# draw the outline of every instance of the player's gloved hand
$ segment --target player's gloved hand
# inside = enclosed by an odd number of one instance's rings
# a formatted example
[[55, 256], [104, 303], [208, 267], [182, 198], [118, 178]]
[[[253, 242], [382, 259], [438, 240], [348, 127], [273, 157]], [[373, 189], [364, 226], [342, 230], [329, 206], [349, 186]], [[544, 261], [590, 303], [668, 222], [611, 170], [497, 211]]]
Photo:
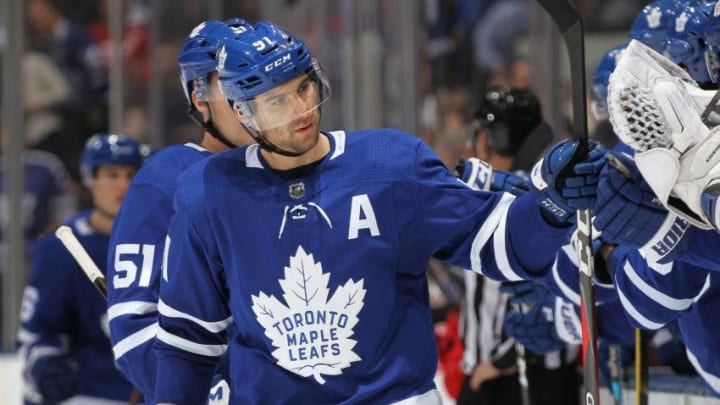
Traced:
[[563, 348], [568, 343], [560, 338], [556, 330], [554, 309], [555, 303], [555, 297], [550, 296], [543, 301], [535, 303], [527, 310], [511, 311], [505, 315], [503, 325], [505, 333], [513, 338], [527, 349], [537, 354], [542, 354]]
[[568, 140], [555, 144], [536, 165], [532, 170], [531, 179], [532, 188], [538, 193], [537, 202], [543, 209], [546, 219], [557, 224], [570, 224], [574, 219], [575, 210], [591, 208], [595, 202], [599, 175], [606, 162], [605, 157], [607, 152], [604, 147], [594, 141], [589, 141], [587, 154], [583, 155], [578, 140]]
[[55, 404], [67, 399], [77, 394], [78, 387], [77, 364], [71, 359], [69, 355], [49, 355], [40, 357], [34, 362], [30, 371], [30, 375], [35, 384], [36, 388], [43, 398], [46, 404]]
[[472, 157], [468, 159], [461, 158], [458, 162], [455, 168], [455, 174], [459, 179], [472, 188], [477, 190], [492, 191], [505, 191], [517, 196], [529, 190], [529, 185], [527, 180], [521, 176], [503, 171], [493, 169], [488, 163], [477, 158]]
[[552, 294], [548, 289], [541, 285], [531, 281], [521, 281], [519, 282], [503, 282], [498, 291], [511, 295], [510, 302], [517, 305], [530, 304], [546, 301]]
[[598, 189], [598, 199], [594, 211], [595, 217], [594, 226], [602, 231], [602, 240], [610, 243], [638, 247], [650, 254], [650, 259], [655, 261], [672, 249], [663, 242], [668, 233], [675, 235], [671, 239], [677, 242], [688, 228], [688, 224], [681, 218], [667, 210], [656, 197], [652, 190], [643, 178], [631, 157], [623, 153], [614, 153], [611, 158], [616, 160], [625, 169], [618, 169], [618, 163], [608, 164], [602, 172]]

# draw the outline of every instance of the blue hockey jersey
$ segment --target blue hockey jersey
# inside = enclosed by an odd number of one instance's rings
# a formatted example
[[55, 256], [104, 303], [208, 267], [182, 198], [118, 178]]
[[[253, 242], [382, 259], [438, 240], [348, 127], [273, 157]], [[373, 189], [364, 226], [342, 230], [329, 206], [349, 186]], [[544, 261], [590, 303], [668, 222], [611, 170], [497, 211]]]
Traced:
[[716, 310], [720, 304], [720, 281], [715, 272], [683, 262], [673, 262], [665, 264], [649, 264], [637, 250], [626, 248], [617, 248], [610, 257], [612, 271], [620, 299], [628, 318], [634, 326], [646, 329], [657, 329], [673, 321], [677, 321], [677, 325], [686, 348], [688, 359], [716, 395], [720, 395], [720, 354], [714, 347], [719, 338], [716, 329], [711, 326], [720, 322], [720, 313]]
[[392, 129], [328, 133], [330, 151], [311, 174], [286, 180], [266, 165], [257, 144], [224, 152], [198, 163], [181, 176], [175, 198], [176, 212], [170, 226], [167, 263], [163, 268], [159, 303], [160, 325], [156, 342], [158, 361], [156, 401], [196, 405], [206, 397], [214, 364], [222, 353], [229, 351], [232, 404], [269, 403], [356, 404], [432, 401], [436, 394], [433, 381], [438, 359], [432, 328], [425, 270], [430, 256], [501, 280], [527, 278], [547, 269], [569, 231], [546, 224], [532, 195], [518, 197], [472, 190], [452, 176], [435, 154], [419, 139]]
[[[32, 268], [29, 283], [24, 292], [21, 319], [22, 324], [18, 334], [19, 349], [27, 370], [40, 355], [70, 354], [78, 365], [79, 396], [127, 401], [131, 394], [132, 387], [115, 366], [107, 329], [107, 314], [104, 300], [64, 246], [54, 235], [47, 235], [39, 240], [32, 252]], [[74, 217], [67, 222], [92, 259], [102, 267], [107, 255], [108, 237], [94, 232], [88, 220], [91, 211], [85, 211]], [[42, 399], [34, 389], [34, 382], [29, 379], [29, 373], [24, 373], [26, 390], [26, 400], [33, 403], [42, 403]]]
[[174, 213], [173, 200], [178, 176], [191, 165], [211, 155], [209, 151], [195, 144], [189, 143], [165, 148], [152, 156], [135, 175], [118, 214], [114, 221], [107, 258], [108, 278], [108, 309], [110, 332], [115, 359], [119, 366], [138, 389], [151, 399], [154, 389], [156, 366], [155, 356], [152, 350], [152, 343], [157, 331], [157, 303], [159, 296], [159, 280], [165, 241], [170, 220]]

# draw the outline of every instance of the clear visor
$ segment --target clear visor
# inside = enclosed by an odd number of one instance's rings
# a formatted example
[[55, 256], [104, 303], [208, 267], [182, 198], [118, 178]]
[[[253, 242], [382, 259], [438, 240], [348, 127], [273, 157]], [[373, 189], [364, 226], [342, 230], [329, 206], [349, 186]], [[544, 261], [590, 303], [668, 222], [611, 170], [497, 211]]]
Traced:
[[233, 102], [233, 108], [244, 125], [262, 131], [283, 127], [297, 120], [307, 117], [324, 103], [330, 97], [330, 86], [323, 72], [319, 67], [315, 66], [309, 73], [305, 73], [250, 100]]

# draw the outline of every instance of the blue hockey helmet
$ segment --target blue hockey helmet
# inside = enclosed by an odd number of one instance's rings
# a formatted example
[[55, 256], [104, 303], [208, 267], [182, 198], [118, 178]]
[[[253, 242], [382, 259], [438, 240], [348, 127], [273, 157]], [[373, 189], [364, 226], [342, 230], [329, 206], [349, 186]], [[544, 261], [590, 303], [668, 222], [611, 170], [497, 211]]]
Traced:
[[675, 20], [676, 15], [683, 5], [679, 0], [657, 0], [644, 7], [636, 17], [631, 27], [630, 35], [630, 39], [635, 39], [641, 42], [660, 53], [665, 53], [667, 42], [667, 32], [668, 28]]
[[707, 49], [705, 41], [706, 30], [709, 17], [714, 13], [714, 6], [706, 2], [692, 2], [685, 5], [677, 14], [674, 20], [668, 27], [665, 55], [679, 65], [686, 68], [693, 79], [701, 85], [707, 85], [714, 81], [711, 77], [706, 59]]
[[216, 71], [216, 54], [225, 39], [234, 37], [243, 33], [252, 27], [248, 22], [242, 19], [236, 18], [221, 22], [212, 20], [203, 22], [194, 28], [184, 41], [178, 56], [178, 64], [183, 90], [189, 106], [193, 109], [191, 93], [195, 88], [199, 99], [204, 100], [207, 94], [206, 87], [209, 75]]
[[126, 135], [116, 134], [107, 134], [101, 133], [94, 135], [87, 140], [82, 156], [81, 161], [80, 172], [82, 176], [83, 184], [87, 186], [91, 185], [96, 172], [101, 167], [107, 165], [125, 165], [139, 167], [143, 164], [144, 160], [143, 148], [138, 142]]
[[615, 69], [620, 57], [628, 44], [623, 44], [614, 47], [607, 52], [601, 60], [594, 71], [592, 77], [591, 100], [591, 109], [594, 116], [597, 121], [608, 119], [609, 114], [607, 104], [607, 98], [609, 81], [609, 77]]
[[711, 12], [707, 20], [705, 27], [704, 39], [706, 44], [706, 60], [711, 81], [717, 83], [720, 78], [720, 1], [713, 0], [707, 2], [711, 8]]
[[[313, 58], [304, 42], [273, 23], [264, 21], [256, 24], [246, 34], [227, 40], [217, 54], [220, 88], [222, 93], [238, 114], [242, 122], [246, 127], [260, 131], [281, 127], [319, 107], [327, 100], [330, 94], [330, 87], [326, 77], [318, 62]], [[293, 88], [282, 88], [286, 84], [297, 79], [298, 85]]]

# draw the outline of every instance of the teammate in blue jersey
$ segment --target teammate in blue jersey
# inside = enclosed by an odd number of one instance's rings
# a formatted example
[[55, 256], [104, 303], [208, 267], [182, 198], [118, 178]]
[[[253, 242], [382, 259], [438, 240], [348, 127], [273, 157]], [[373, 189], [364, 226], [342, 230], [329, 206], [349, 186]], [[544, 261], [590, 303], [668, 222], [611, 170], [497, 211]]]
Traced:
[[[25, 399], [28, 404], [54, 404], [74, 396], [76, 403], [94, 404], [101, 400], [111, 401], [106, 403], [127, 403], [133, 388], [114, 365], [107, 327], [107, 314], [104, 300], [59, 240], [53, 235], [47, 235], [38, 241], [32, 253], [32, 268], [29, 283], [24, 292], [21, 314], [22, 327], [18, 333], [19, 350], [24, 361]], [[112, 223], [122, 201], [132, 177], [143, 162], [139, 144], [127, 136], [102, 134], [90, 137], [83, 152], [81, 170], [84, 185], [89, 189], [93, 199], [93, 209], [78, 214], [67, 222], [92, 259], [102, 266], [105, 262]]]
[[113, 226], [108, 257], [108, 304], [110, 332], [115, 358], [119, 366], [133, 383], [151, 400], [154, 389], [156, 366], [155, 355], [151, 351], [153, 339], [157, 331], [157, 303], [159, 295], [159, 279], [165, 241], [171, 217], [174, 213], [173, 202], [177, 178], [183, 170], [213, 153], [254, 142], [246, 131], [237, 121], [230, 107], [220, 93], [218, 88], [215, 55], [223, 39], [242, 34], [248, 25], [243, 19], [234, 19], [223, 22], [206, 21], [194, 28], [184, 42], [178, 57], [179, 68], [191, 118], [205, 130], [200, 144], [190, 143], [168, 147], [154, 155], [134, 178]]
[[171, 221], [160, 290], [159, 327], [155, 347], [158, 363], [155, 400], [160, 403], [195, 404], [205, 401], [217, 358], [229, 352], [232, 404], [257, 403], [441, 403], [433, 382], [438, 357], [433, 335], [425, 269], [430, 256], [499, 279], [520, 279], [546, 270], [568, 233], [574, 210], [592, 205], [595, 175], [604, 164], [604, 151], [592, 143], [588, 155], [581, 155], [574, 140], [553, 146], [535, 172], [546, 183], [535, 193], [516, 198], [508, 194], [477, 191], [458, 181], [421, 139], [392, 129], [320, 132], [320, 107], [330, 96], [330, 88], [320, 67], [301, 40], [271, 23], [261, 22], [235, 39], [227, 40], [217, 55], [221, 90], [258, 144], [217, 154], [194, 165], [181, 175], [175, 195], [175, 215]]

